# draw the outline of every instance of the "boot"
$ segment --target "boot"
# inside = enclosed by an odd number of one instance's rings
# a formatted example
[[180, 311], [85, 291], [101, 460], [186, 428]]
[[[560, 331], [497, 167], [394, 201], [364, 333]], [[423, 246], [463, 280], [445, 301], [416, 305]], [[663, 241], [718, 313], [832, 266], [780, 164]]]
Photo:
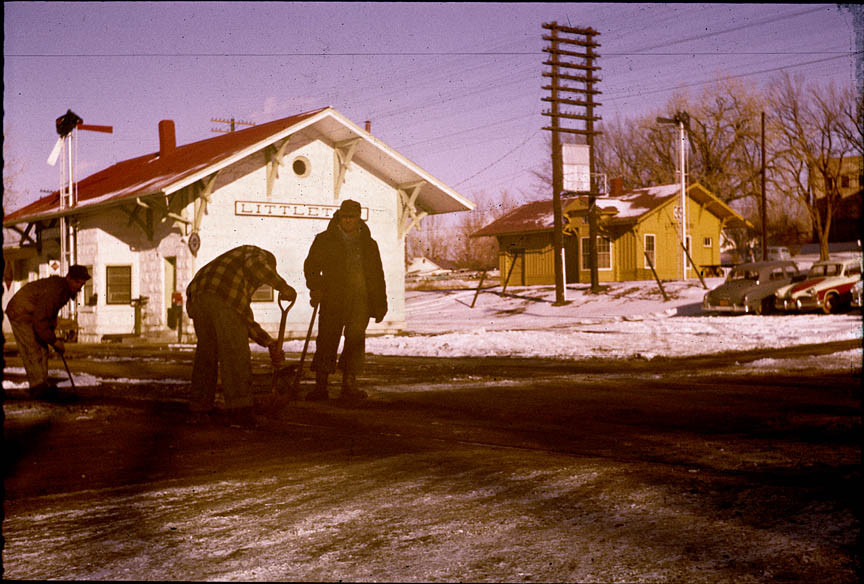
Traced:
[[256, 421], [253, 407], [242, 407], [223, 410], [221, 414], [221, 424], [228, 426], [235, 426], [239, 427], [252, 428], [256, 426]]
[[53, 401], [57, 399], [59, 395], [59, 388], [54, 384], [46, 381], [30, 388], [29, 393], [31, 398], [37, 400]]
[[328, 388], [327, 390], [328, 382], [328, 373], [319, 371], [316, 374], [316, 382], [315, 389], [305, 396], [306, 401], [325, 401], [329, 399]]
[[364, 391], [358, 388], [356, 374], [346, 373], [343, 376], [340, 398], [346, 400], [361, 400], [367, 398], [367, 393]]

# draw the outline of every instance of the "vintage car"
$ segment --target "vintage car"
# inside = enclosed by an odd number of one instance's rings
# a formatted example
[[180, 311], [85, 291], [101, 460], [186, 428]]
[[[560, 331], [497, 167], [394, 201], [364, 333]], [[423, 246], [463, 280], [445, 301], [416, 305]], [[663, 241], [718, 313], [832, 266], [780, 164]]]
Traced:
[[774, 308], [774, 294], [776, 290], [793, 282], [802, 280], [804, 276], [799, 271], [795, 262], [788, 260], [769, 261], [741, 264], [732, 268], [723, 284], [705, 294], [702, 305], [703, 311], [711, 313], [719, 312], [765, 314], [772, 312]]
[[796, 311], [821, 310], [828, 314], [850, 308], [852, 301], [852, 289], [856, 282], [860, 280], [862, 272], [861, 259], [860, 258], [826, 260], [818, 261], [813, 264], [808, 272], [805, 280], [778, 289], [775, 294], [775, 307], [787, 311]]
[[864, 291], [864, 281], [860, 277], [857, 282], [853, 286], [851, 294], [852, 294], [851, 305], [854, 308], [862, 308], [862, 291]]

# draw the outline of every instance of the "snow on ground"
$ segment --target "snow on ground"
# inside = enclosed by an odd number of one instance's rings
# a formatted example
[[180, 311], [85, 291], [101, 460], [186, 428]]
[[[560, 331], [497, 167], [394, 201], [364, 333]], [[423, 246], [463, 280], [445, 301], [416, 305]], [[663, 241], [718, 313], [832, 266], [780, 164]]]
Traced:
[[[474, 290], [407, 292], [407, 334], [372, 337], [367, 340], [367, 351], [375, 354], [433, 356], [501, 356], [575, 358], [608, 357], [618, 358], [695, 355], [862, 338], [861, 311], [837, 315], [816, 314], [755, 316], [708, 316], [701, 313], [701, 299], [705, 292], [698, 280], [664, 283], [664, 289], [671, 299], [665, 303], [655, 282], [628, 282], [611, 284], [599, 295], [590, 294], [588, 285], [570, 285], [566, 293], [568, 304], [556, 307], [554, 287], [527, 287], [508, 289], [505, 295], [499, 294], [500, 288], [481, 292], [472, 310]], [[288, 351], [303, 349], [300, 340], [285, 344]], [[721, 284], [722, 278], [706, 279], [709, 289]]]
[[[108, 382], [117, 385], [147, 384], [154, 383], [154, 379], [116, 378], [105, 379], [88, 373], [78, 371], [73, 374], [75, 385], [81, 387], [96, 386]], [[23, 367], [6, 367], [3, 373], [22, 377], [21, 381], [3, 379], [3, 386], [4, 390], [17, 389], [28, 389], [28, 383], [25, 378], [26, 373]], [[68, 380], [68, 375], [65, 369], [49, 369], [49, 377], [60, 379], [57, 383], [59, 388], [72, 386]], [[189, 379], [175, 379], [161, 378], [156, 381], [163, 385], [185, 385], [189, 383]]]

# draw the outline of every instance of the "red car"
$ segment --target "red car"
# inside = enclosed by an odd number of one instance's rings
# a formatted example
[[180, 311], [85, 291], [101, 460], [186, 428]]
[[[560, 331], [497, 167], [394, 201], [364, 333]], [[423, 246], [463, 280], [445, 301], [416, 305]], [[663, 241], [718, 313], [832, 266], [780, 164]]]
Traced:
[[818, 261], [812, 265], [805, 280], [785, 286], [775, 291], [775, 308], [787, 311], [803, 311], [821, 309], [827, 314], [847, 309], [852, 305], [852, 290], [856, 282], [860, 280], [862, 272], [862, 258], [851, 259]]

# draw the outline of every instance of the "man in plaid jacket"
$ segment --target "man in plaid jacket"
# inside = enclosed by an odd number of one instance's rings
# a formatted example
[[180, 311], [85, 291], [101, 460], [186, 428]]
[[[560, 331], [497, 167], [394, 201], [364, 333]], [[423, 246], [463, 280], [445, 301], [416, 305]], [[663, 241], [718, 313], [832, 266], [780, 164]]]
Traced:
[[192, 377], [192, 395], [190, 410], [197, 413], [208, 412], [213, 413], [218, 370], [221, 375], [225, 404], [224, 421], [231, 424], [254, 425], [253, 397], [251, 387], [251, 354], [248, 339], [268, 348], [273, 366], [278, 368], [284, 356], [282, 346], [256, 322], [250, 305], [254, 291], [265, 284], [278, 291], [282, 299], [293, 303], [297, 292], [276, 271], [276, 258], [271, 252], [252, 245], [244, 245], [233, 249], [219, 256], [200, 269], [187, 288], [187, 311], [194, 324], [197, 340]]

